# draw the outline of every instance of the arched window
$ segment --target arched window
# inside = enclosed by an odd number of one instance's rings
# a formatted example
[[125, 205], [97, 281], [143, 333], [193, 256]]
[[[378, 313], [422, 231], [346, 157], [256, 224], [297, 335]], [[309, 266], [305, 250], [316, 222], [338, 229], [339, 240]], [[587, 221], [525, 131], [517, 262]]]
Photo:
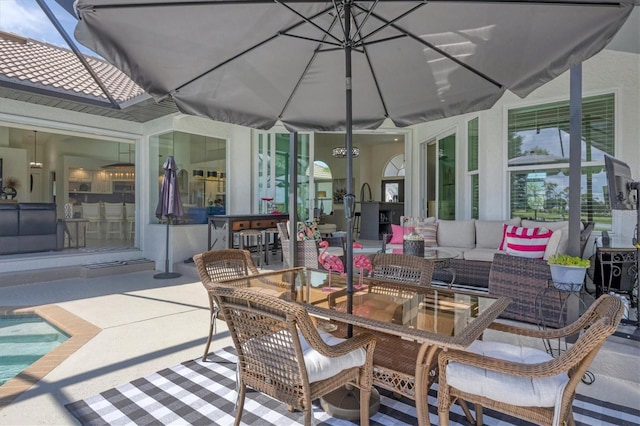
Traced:
[[383, 177], [385, 178], [390, 177], [394, 177], [405, 176], [405, 159], [404, 154], [399, 154], [390, 159], [385, 167]]
[[383, 173], [381, 193], [382, 193], [384, 202], [404, 202], [404, 187], [405, 165], [405, 159], [404, 154], [398, 154], [390, 159], [385, 168]]

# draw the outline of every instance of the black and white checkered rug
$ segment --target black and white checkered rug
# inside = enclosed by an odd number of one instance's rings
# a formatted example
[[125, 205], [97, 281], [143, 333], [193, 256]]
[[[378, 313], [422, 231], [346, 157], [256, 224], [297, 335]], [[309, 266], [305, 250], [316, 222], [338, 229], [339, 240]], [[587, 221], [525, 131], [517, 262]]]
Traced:
[[[211, 355], [208, 362], [189, 361], [106, 391], [86, 399], [65, 406], [83, 425], [232, 425], [234, 418], [236, 357], [233, 348], [225, 348]], [[577, 425], [640, 425], [640, 410], [606, 403], [577, 394], [574, 404], [574, 415]], [[304, 416], [299, 412], [289, 413], [284, 405], [262, 394], [248, 390], [242, 420], [245, 425], [270, 425], [285, 426], [303, 424]], [[379, 411], [371, 419], [371, 425], [417, 425], [414, 402], [407, 399], [394, 399], [387, 391], [381, 391], [381, 405]], [[488, 425], [520, 425], [529, 424], [485, 408], [483, 421]], [[352, 426], [358, 423], [333, 418], [327, 415], [319, 406], [314, 406], [315, 425]], [[436, 405], [436, 386], [429, 391], [430, 419], [433, 426], [438, 424]], [[467, 424], [459, 406], [453, 405], [451, 415], [451, 424]]]

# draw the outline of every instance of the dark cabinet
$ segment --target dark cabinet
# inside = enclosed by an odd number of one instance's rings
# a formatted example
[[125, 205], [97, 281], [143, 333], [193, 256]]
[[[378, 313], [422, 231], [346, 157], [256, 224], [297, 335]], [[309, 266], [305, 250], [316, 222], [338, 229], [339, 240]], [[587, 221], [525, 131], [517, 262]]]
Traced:
[[404, 215], [404, 203], [361, 202], [361, 208], [360, 239], [373, 239], [371, 240], [381, 239], [383, 234], [392, 232], [391, 224], [400, 225], [401, 216]]

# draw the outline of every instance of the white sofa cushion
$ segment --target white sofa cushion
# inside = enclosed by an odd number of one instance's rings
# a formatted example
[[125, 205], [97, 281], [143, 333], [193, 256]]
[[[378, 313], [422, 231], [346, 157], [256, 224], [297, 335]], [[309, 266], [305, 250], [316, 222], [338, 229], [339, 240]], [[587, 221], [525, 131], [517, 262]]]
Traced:
[[[567, 252], [568, 240], [569, 236], [568, 227], [568, 221], [542, 221], [522, 220], [522, 226], [546, 228], [555, 231], [560, 229], [563, 231], [560, 238], [556, 252], [563, 254]], [[580, 222], [580, 229], [581, 231], [585, 228], [582, 222]]]
[[[551, 237], [548, 242], [544, 254], [543, 259], [547, 260], [555, 254], [560, 253], [559, 248], [560, 250], [560, 243], [562, 239], [564, 233], [568, 233], [568, 228], [565, 232], [565, 228], [559, 228], [561, 229], [554, 230]], [[566, 243], [569, 242], [565, 240], [565, 253], [566, 251]]]
[[475, 232], [476, 248], [498, 249], [503, 237], [503, 225], [510, 225], [519, 226], [521, 221], [520, 218], [515, 218], [508, 221], [499, 221], [477, 220], [475, 222]]
[[[568, 381], [568, 377], [566, 373], [550, 377], [533, 379], [513, 376], [459, 363], [452, 362], [448, 364], [446, 371], [446, 379], [448, 384], [457, 389], [476, 395], [482, 395], [496, 401], [502, 401], [509, 404], [524, 406], [554, 407], [558, 398], [562, 393]], [[489, 357], [527, 364], [535, 364], [549, 361], [553, 358], [545, 352], [537, 349], [497, 342], [481, 341], [475, 341], [468, 349], [468, 351]]]
[[437, 241], [439, 247], [457, 247], [470, 249], [475, 247], [475, 219], [471, 219], [467, 220], [438, 220]]
[[521, 220], [521, 227], [535, 228], [533, 227], [544, 228], [554, 230], [563, 228], [568, 227], [568, 221], [537, 221], [525, 219]]
[[473, 249], [464, 251], [464, 260], [477, 261], [481, 261], [492, 262], [495, 253], [504, 253], [499, 250], [494, 248], [495, 249], [487, 248], [477, 248]]

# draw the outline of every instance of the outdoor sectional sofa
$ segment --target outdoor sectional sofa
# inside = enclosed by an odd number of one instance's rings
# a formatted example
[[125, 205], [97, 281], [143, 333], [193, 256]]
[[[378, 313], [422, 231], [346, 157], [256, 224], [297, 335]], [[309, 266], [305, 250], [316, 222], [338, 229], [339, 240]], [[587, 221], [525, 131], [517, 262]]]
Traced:
[[[403, 216], [401, 223], [414, 225], [415, 231], [425, 235], [425, 245], [445, 250], [458, 256], [450, 261], [450, 266], [456, 273], [455, 284], [479, 288], [487, 288], [490, 294], [510, 297], [513, 301], [501, 317], [536, 323], [540, 315], [551, 318], [559, 318], [561, 302], [553, 301], [543, 301], [540, 313], [535, 303], [537, 294], [548, 285], [550, 271], [546, 261], [553, 254], [566, 252], [568, 241], [568, 221], [550, 222], [516, 218], [504, 221], [468, 220], [437, 220], [433, 218], [420, 219]], [[547, 229], [554, 232], [545, 249], [543, 260], [510, 254], [500, 248], [503, 238], [505, 225], [518, 227]], [[387, 235], [383, 240], [383, 250], [403, 248], [398, 235], [392, 236]], [[433, 276], [435, 280], [450, 282], [452, 277], [450, 271], [445, 269], [436, 269]], [[583, 224], [581, 234], [581, 248], [585, 247], [594, 224]], [[396, 228], [396, 232], [404, 232]]]
[[64, 237], [64, 223], [56, 219], [56, 203], [0, 203], [0, 255], [58, 250], [63, 249]]

